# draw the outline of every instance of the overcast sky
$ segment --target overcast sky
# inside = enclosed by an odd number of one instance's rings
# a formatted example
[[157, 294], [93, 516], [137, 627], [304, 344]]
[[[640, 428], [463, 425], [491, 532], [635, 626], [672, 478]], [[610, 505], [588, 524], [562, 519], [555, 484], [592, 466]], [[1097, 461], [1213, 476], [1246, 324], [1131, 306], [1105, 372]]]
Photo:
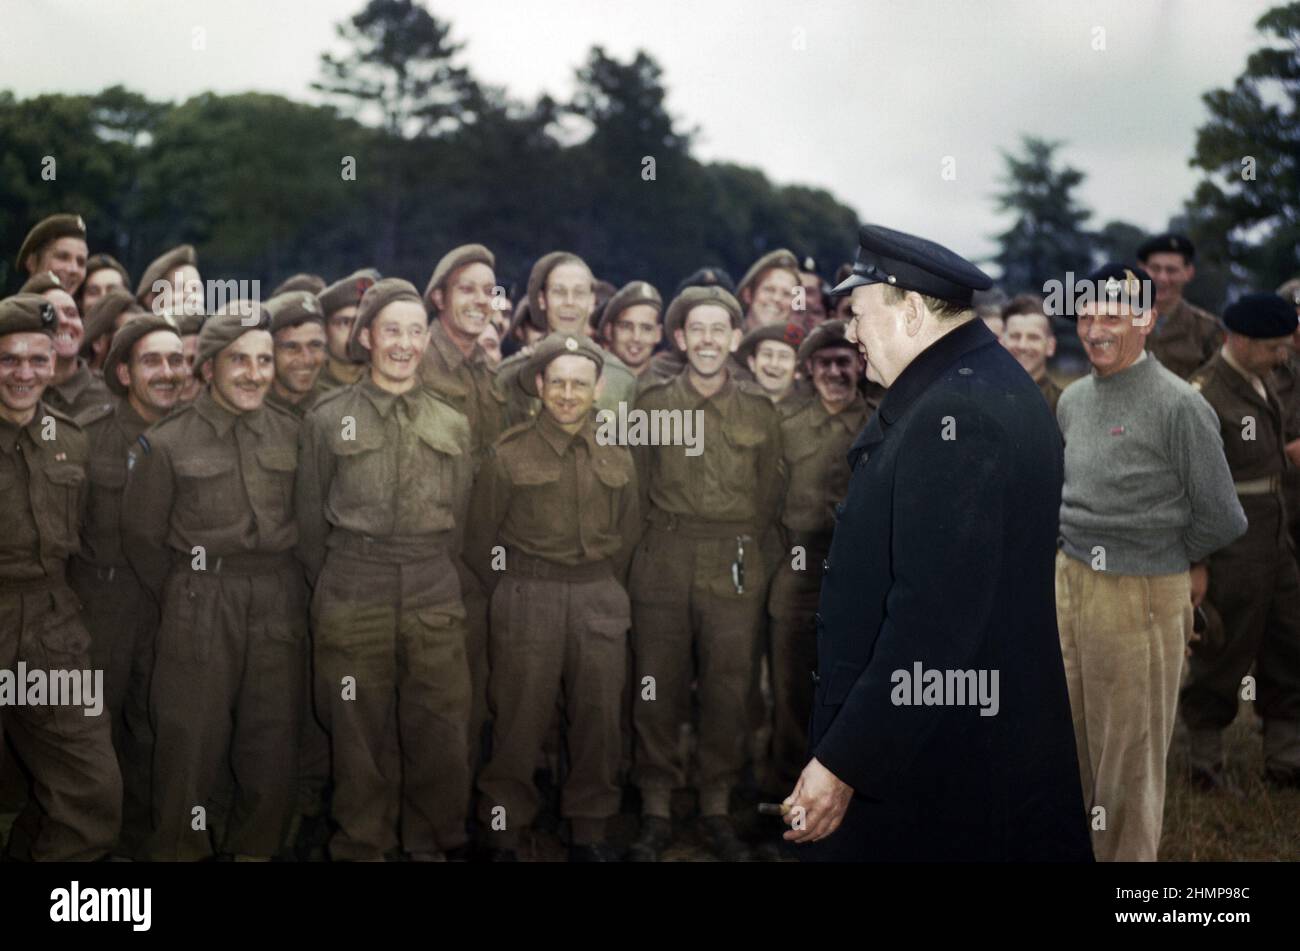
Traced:
[[[1164, 226], [1200, 177], [1187, 165], [1204, 112], [1202, 92], [1231, 84], [1260, 40], [1252, 24], [1273, 3], [1264, 0], [624, 0], [425, 0], [430, 11], [453, 24], [453, 37], [466, 43], [463, 60], [479, 78], [530, 101], [543, 91], [564, 100], [573, 92], [573, 71], [595, 43], [622, 59], [643, 47], [663, 65], [672, 114], [685, 126], [699, 126], [698, 155], [760, 167], [776, 182], [824, 186], [868, 220], [932, 237], [970, 256], [987, 255], [1005, 222], [994, 215], [992, 200], [1003, 166], [999, 149], [1016, 147], [1020, 132], [1066, 141], [1065, 159], [1088, 174], [1080, 196], [1095, 213], [1094, 226], [1118, 217], [1153, 231]], [[336, 43], [332, 24], [363, 8], [362, 0], [0, 0], [0, 86], [24, 97], [43, 92], [88, 93], [119, 82], [154, 99], [180, 101], [201, 91], [265, 91], [310, 101], [320, 51]], [[206, 51], [191, 49], [194, 28], [206, 30]], [[955, 160], [956, 180], [941, 177], [947, 156]]]

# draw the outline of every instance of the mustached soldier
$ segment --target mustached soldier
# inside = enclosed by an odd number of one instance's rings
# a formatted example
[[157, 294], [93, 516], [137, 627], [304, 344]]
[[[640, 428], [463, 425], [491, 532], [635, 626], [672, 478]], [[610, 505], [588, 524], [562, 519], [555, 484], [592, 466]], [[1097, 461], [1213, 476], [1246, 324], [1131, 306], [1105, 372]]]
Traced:
[[[208, 384], [194, 402], [157, 423], [135, 449], [123, 502], [123, 547], [141, 579], [162, 605], [150, 702], [157, 742], [154, 763], [154, 829], [145, 852], [155, 860], [198, 860], [219, 851], [247, 859], [268, 859], [277, 853], [296, 798], [295, 766], [302, 702], [306, 621], [305, 592], [301, 569], [292, 556], [298, 534], [292, 508], [299, 426], [292, 416], [263, 403], [274, 373], [273, 345], [267, 313], [253, 301], [236, 301], [205, 321], [199, 337], [196, 366]], [[206, 820], [229, 766], [235, 784], [232, 808], [223, 834], [210, 836]]]
[[466, 816], [469, 791], [467, 732], [470, 709], [470, 677], [465, 651], [465, 614], [455, 565], [472, 476], [471, 436], [466, 418], [419, 384], [418, 367], [428, 341], [428, 316], [418, 291], [406, 281], [384, 278], [362, 297], [349, 346], [349, 357], [370, 362], [362, 379], [327, 395], [305, 418], [297, 500], [302, 532], [302, 556], [315, 587], [312, 614], [318, 710], [331, 737], [334, 767], [333, 813], [338, 826], [329, 846], [333, 859], [377, 861], [400, 846], [414, 859], [435, 860], [467, 843]]
[[149, 828], [153, 737], [148, 708], [158, 608], [126, 560], [121, 531], [122, 500], [132, 451], [147, 428], [167, 415], [176, 406], [183, 380], [188, 376], [179, 335], [169, 319], [146, 313], [128, 322], [116, 336], [105, 360], [105, 382], [117, 398], [115, 406], [85, 424], [90, 444], [90, 497], [82, 534], [82, 550], [70, 564], [70, 580], [84, 606], [82, 614], [92, 635], [91, 657], [95, 668], [105, 671], [106, 702], [124, 787], [123, 828], [117, 854], [133, 857], [144, 843]]
[[[711, 850], [724, 860], [742, 860], [749, 855], [728, 818], [729, 797], [744, 763], [747, 713], [770, 562], [761, 549], [776, 518], [783, 474], [777, 413], [766, 398], [739, 390], [725, 365], [740, 339], [740, 303], [718, 287], [688, 288], [671, 303], [664, 323], [688, 358], [687, 370], [671, 380], [645, 389], [636, 408], [702, 414], [702, 452], [694, 456], [677, 446], [639, 446], [633, 451], [648, 525], [630, 568], [629, 587], [633, 608], [637, 690], [643, 690], [634, 705], [637, 775], [643, 803], [643, 830], [629, 857], [654, 862], [671, 839], [670, 798], [673, 790], [686, 784], [686, 769], [676, 756], [680, 726], [690, 718], [692, 674], [697, 674], [700, 728], [696, 777], [705, 836]], [[643, 691], [646, 683], [654, 683], [653, 700]]]
[[[43, 403], [42, 392], [54, 373], [56, 316], [52, 305], [40, 296], [20, 294], [0, 301], [0, 493], [6, 501], [0, 512], [0, 669], [17, 672], [19, 663], [48, 672], [89, 670], [90, 638], [78, 615], [79, 602], [65, 581], [67, 559], [79, 549], [78, 528], [86, 504], [88, 448], [86, 436], [75, 422]], [[0, 705], [0, 743], [7, 739], [33, 778], [33, 795], [43, 814], [36, 823], [29, 854], [36, 860], [79, 861], [101, 858], [116, 840], [121, 820], [121, 778], [111, 745], [109, 717], [85, 715], [85, 706], [45, 703], [34, 705]]]

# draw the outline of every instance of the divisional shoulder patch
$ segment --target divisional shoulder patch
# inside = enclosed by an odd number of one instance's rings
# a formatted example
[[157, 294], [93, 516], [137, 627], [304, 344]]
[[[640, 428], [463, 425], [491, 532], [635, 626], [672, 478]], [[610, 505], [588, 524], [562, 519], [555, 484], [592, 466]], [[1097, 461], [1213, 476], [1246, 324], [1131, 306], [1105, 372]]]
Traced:
[[137, 441], [145, 454], [149, 454], [151, 451], [151, 445], [146, 435], [141, 433], [137, 438]]

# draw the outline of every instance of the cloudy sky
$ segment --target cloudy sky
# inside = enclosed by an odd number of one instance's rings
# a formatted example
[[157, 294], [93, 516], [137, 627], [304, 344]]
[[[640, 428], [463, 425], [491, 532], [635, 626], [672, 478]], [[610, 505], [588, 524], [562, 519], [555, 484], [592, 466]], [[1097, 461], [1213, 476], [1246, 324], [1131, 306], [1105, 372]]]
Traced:
[[[936, 238], [973, 257], [988, 254], [1004, 222], [993, 213], [992, 198], [1003, 170], [1000, 150], [1015, 147], [1022, 132], [1065, 141], [1064, 157], [1089, 175], [1080, 194], [1099, 224], [1118, 217], [1149, 229], [1162, 228], [1200, 177], [1187, 165], [1204, 112], [1202, 92], [1231, 84], [1260, 40], [1253, 25], [1270, 0], [560, 0], [425, 0], [432, 13], [453, 23], [455, 38], [466, 43], [463, 60], [482, 79], [527, 100], [545, 91], [562, 100], [573, 92], [573, 70], [597, 42], [622, 59], [643, 47], [663, 65], [673, 114], [686, 126], [699, 126], [698, 155], [760, 167], [775, 181], [826, 187], [869, 220]], [[320, 52], [335, 43], [333, 24], [360, 9], [365, 0], [0, 0], [0, 87], [24, 96], [47, 92], [90, 92], [119, 82], [156, 99], [179, 101], [201, 91], [266, 91], [310, 101]], [[206, 50], [191, 49], [195, 28], [206, 31]], [[949, 156], [956, 180], [941, 175]]]

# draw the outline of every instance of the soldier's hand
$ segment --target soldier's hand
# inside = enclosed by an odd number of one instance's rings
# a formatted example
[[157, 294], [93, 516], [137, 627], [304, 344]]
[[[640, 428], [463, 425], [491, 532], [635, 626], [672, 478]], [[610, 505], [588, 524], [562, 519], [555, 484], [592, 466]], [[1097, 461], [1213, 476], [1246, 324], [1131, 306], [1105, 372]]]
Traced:
[[802, 772], [791, 795], [783, 803], [791, 807], [784, 820], [792, 828], [782, 836], [785, 840], [800, 843], [819, 841], [834, 832], [842, 822], [853, 793], [853, 788], [843, 782], [813, 757]]
[[1191, 565], [1190, 571], [1191, 589], [1191, 600], [1194, 607], [1199, 607], [1206, 594], [1208, 586], [1208, 566], [1204, 564]]

